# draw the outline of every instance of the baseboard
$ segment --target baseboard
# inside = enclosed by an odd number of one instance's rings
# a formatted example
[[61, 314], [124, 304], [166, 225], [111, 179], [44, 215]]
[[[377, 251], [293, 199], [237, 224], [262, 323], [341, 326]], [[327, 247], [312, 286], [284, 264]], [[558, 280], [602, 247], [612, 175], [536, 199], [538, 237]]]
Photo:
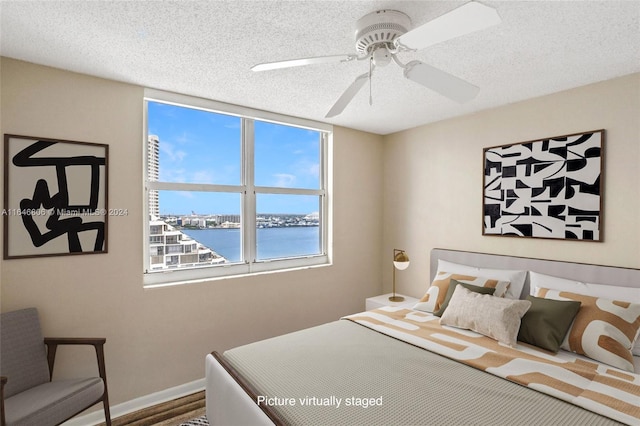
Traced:
[[[125, 415], [147, 408], [205, 390], [205, 378], [198, 380], [134, 399], [114, 406], [109, 407], [112, 420]], [[84, 415], [78, 416], [62, 424], [62, 426], [93, 426], [105, 422], [104, 411], [101, 409]]]

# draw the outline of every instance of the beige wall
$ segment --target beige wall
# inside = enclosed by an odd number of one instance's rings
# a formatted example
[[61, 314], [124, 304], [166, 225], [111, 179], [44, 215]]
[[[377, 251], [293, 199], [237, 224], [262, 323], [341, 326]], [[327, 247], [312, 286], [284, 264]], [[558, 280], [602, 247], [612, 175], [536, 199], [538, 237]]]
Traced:
[[[409, 268], [396, 276], [400, 291], [417, 297], [423, 295], [429, 280], [429, 250], [436, 247], [640, 268], [640, 74], [636, 74], [433, 124], [386, 136], [384, 152], [384, 259], [390, 258], [392, 247], [406, 249], [412, 262]], [[604, 179], [604, 242], [579, 242], [482, 236], [482, 148], [606, 128]], [[391, 289], [391, 267], [383, 269], [385, 290]]]
[[[337, 319], [343, 315], [364, 309], [364, 299], [381, 292], [382, 214], [382, 137], [336, 127], [334, 135], [334, 264], [329, 267], [171, 287], [144, 290], [142, 284], [142, 188], [143, 88], [2, 58], [1, 69], [1, 93], [2, 133], [8, 133], [110, 144], [109, 207], [128, 209], [128, 216], [109, 218], [109, 254], [9, 260], [2, 261], [1, 302], [2, 312], [34, 305], [39, 309], [45, 335], [102, 336], [107, 337], [106, 354], [111, 403], [116, 404], [204, 377], [204, 358], [207, 353]], [[88, 348], [80, 354], [65, 349], [60, 353], [59, 375], [70, 375], [72, 364], [81, 371], [93, 371], [93, 356]]]

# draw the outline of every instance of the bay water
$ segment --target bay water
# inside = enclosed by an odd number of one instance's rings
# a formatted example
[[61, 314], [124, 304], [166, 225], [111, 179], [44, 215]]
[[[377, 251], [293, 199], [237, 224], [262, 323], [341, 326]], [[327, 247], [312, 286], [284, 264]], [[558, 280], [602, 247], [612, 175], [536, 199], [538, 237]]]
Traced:
[[[258, 260], [318, 254], [320, 253], [319, 242], [319, 226], [309, 226], [307, 227], [296, 227], [260, 228], [256, 229], [257, 247], [257, 254]], [[238, 262], [241, 258], [241, 229], [234, 229], [216, 228], [212, 229], [182, 229], [181, 231], [205, 246], [211, 249], [231, 262]]]

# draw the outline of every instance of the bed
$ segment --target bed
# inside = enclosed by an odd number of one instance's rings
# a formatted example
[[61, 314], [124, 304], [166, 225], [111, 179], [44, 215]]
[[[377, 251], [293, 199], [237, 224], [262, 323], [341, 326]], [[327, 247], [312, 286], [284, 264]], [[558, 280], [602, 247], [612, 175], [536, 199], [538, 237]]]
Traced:
[[401, 425], [406, 424], [545, 425], [552, 424], [583, 425], [640, 424], [640, 345], [637, 338], [640, 327], [640, 270], [632, 269], [441, 249], [431, 251], [431, 282], [420, 302], [412, 307], [388, 307], [354, 314], [326, 324], [228, 350], [222, 354], [214, 352], [205, 358], [207, 418], [212, 425], [332, 424]]

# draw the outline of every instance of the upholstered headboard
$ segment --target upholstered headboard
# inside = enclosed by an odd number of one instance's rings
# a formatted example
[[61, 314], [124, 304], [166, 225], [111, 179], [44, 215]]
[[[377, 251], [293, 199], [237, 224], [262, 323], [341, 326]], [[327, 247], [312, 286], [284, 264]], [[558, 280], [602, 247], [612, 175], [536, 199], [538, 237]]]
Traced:
[[[431, 250], [430, 261], [430, 273], [432, 282], [437, 270], [438, 259], [478, 267], [534, 271], [540, 273], [584, 282], [629, 287], [640, 288], [640, 269], [618, 267], [539, 259], [481, 253], [436, 248]], [[529, 276], [527, 275], [523, 292], [523, 297], [529, 294]]]

